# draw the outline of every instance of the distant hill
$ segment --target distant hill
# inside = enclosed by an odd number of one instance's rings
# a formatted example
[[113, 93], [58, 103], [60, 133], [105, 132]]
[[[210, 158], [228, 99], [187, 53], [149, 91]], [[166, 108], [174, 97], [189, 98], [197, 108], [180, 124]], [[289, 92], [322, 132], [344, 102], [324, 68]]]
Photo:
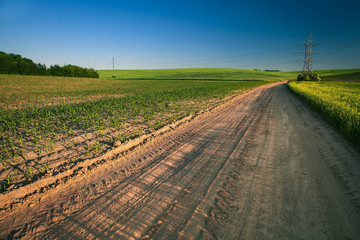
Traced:
[[230, 80], [228, 81], [261, 80], [266, 80], [273, 81], [295, 79], [297, 74], [293, 73], [277, 71], [267, 71], [251, 70], [237, 69], [215, 68], [187, 68], [183, 69], [161, 69], [139, 70], [115, 70], [115, 78], [112, 78], [113, 70], [98, 70], [101, 78], [124, 80], [128, 79], [135, 80], [182, 80], [202, 80], [223, 81]]
[[360, 82], [360, 69], [339, 69], [337, 70], [321, 70], [317, 71], [320, 75], [323, 81], [327, 81], [344, 82]]

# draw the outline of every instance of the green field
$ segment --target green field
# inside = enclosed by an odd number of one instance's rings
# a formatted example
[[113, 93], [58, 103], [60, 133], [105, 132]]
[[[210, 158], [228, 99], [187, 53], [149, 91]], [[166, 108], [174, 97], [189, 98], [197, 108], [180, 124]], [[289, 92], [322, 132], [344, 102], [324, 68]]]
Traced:
[[[271, 81], [286, 80], [296, 78], [297, 74], [290, 72], [272, 72], [252, 70], [234, 69], [212, 68], [191, 68], [187, 69], [163, 69], [141, 70], [115, 70], [115, 79], [155, 79], [178, 80], [247, 80], [260, 80]], [[113, 70], [98, 70], [101, 78], [112, 78]]]
[[312, 107], [323, 115], [325, 119], [329, 121], [334, 127], [338, 129], [350, 140], [360, 145], [360, 83], [350, 82], [291, 82], [289, 85], [290, 89], [308, 103]]
[[[319, 74], [321, 77], [322, 81], [344, 82], [360, 82], [360, 69], [337, 69], [335, 70], [314, 70], [314, 72]], [[295, 72], [290, 72], [296, 75], [300, 74], [302, 72], [299, 71]]]
[[[182, 118], [219, 104], [228, 96], [275, 81], [295, 79], [297, 72], [272, 72], [232, 69], [167, 69], [163, 70], [119, 70], [115, 72], [116, 77], [112, 79], [112, 70], [100, 70], [100, 79], [12, 75], [0, 75], [0, 168], [1, 192], [14, 186], [18, 187], [41, 178], [47, 174], [55, 174], [92, 158], [143, 134], [150, 134], [162, 127]], [[299, 84], [294, 82], [289, 85], [312, 104], [326, 114], [327, 118], [332, 119], [332, 115], [341, 116], [341, 120], [330, 120], [353, 140], [359, 141], [359, 85], [355, 83], [303, 83]], [[357, 75], [359, 70], [322, 71], [325, 77], [339, 77], [348, 74]], [[339, 95], [336, 102], [332, 96]]]
[[169, 124], [184, 117], [223, 102], [224, 97], [266, 84], [274, 80], [286, 79], [294, 74], [277, 72], [273, 73], [255, 71], [220, 69], [181, 69], [179, 70], [147, 70], [117, 71], [120, 77], [115, 79], [107, 75], [110, 71], [100, 71], [103, 79], [71, 78], [42, 76], [0, 75], [0, 145], [1, 149], [0, 162], [0, 173], [1, 187], [0, 191], [4, 191], [10, 187], [10, 182], [20, 186], [42, 177], [50, 172], [54, 174], [97, 155], [131, 139], [146, 133], [151, 133], [165, 125]]
[[319, 72], [322, 77], [323, 82], [324, 81], [343, 82], [360, 82], [360, 69], [348, 69], [346, 70], [336, 70], [330, 71], [324, 70]]
[[316, 70], [315, 72], [319, 73], [320, 75], [324, 77], [325, 76], [339, 76], [349, 74], [360, 73], [360, 69], [335, 69], [333, 70]]

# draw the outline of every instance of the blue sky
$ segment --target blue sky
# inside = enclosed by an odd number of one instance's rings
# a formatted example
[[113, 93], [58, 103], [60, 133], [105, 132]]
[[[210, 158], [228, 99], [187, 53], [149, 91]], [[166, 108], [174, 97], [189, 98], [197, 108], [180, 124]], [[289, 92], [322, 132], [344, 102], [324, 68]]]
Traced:
[[303, 66], [303, 54], [298, 53], [305, 47], [301, 45], [307, 39], [308, 30], [312, 31], [314, 41], [319, 44], [316, 48], [320, 53], [313, 56], [318, 61], [312, 66], [316, 69], [360, 68], [360, 0], [299, 1], [279, 0], [268, 1], [262, 0], [243, 1], [219, 0], [118, 0], [0, 0], [0, 51], [18, 54], [49, 66], [56, 64], [71, 64], [98, 69], [112, 69], [112, 57], [115, 57], [115, 68], [121, 69], [179, 68], [208, 67], [259, 69], [301, 70]]

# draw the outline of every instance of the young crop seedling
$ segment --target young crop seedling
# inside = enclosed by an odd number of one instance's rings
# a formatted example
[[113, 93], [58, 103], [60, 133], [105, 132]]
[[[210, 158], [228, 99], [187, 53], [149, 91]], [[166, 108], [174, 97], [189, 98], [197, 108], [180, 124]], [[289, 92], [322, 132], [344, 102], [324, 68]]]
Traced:
[[2, 163], [4, 167], [7, 165], [7, 161], [6, 163], [4, 156], [1, 154], [0, 156]]
[[11, 149], [10, 148], [9, 153], [11, 157], [12, 161], [16, 162], [15, 155], [16, 157], [16, 150], [15, 149]]
[[44, 174], [48, 172], [49, 170], [49, 162], [44, 162], [46, 163], [42, 163], [41, 165], [38, 169], [40, 173]]
[[15, 183], [12, 179], [12, 174], [10, 174], [5, 180], [1, 181], [1, 189], [4, 190], [8, 189], [8, 186], [9, 188], [12, 184], [16, 184]]
[[47, 144], [45, 144], [44, 143], [43, 148], [46, 153], [48, 153], [49, 149]]
[[91, 146], [90, 145], [86, 145], [85, 148], [85, 154], [89, 154], [91, 150]]
[[29, 181], [31, 181], [33, 179], [34, 175], [31, 168], [27, 166], [26, 166], [24, 175], [26, 180]]
[[42, 151], [38, 146], [34, 146], [34, 151], [39, 157], [41, 155]]
[[55, 145], [54, 140], [51, 139], [47, 141], [50, 145], [49, 149], [50, 151], [54, 151], [55, 149]]
[[104, 145], [104, 143], [97, 142], [99, 143], [95, 144], [95, 151], [97, 152], [101, 151]]
[[23, 140], [22, 136], [20, 136], [19, 141], [20, 146], [24, 145], [23, 144]]
[[19, 150], [19, 154], [25, 161], [26, 159], [26, 157], [23, 151], [21, 150]]

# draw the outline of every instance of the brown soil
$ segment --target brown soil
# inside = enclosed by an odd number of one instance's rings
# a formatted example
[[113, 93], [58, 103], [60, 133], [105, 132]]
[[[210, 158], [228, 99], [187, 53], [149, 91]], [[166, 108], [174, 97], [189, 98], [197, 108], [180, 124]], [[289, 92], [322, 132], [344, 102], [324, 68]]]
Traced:
[[[30, 107], [28, 106], [37, 107], [44, 107], [61, 105], [77, 103], [89, 102], [93, 102], [101, 99], [118, 98], [126, 96], [125, 94], [97, 94], [99, 95], [85, 96], [80, 97], [76, 96], [72, 96], [54, 97], [49, 97], [33, 100], [29, 99], [25, 100], [20, 103], [19, 102], [14, 100], [13, 102], [9, 101], [4, 101], [4, 103], [0, 103], [0, 107], [2, 107], [5, 109], [24, 109]], [[11, 93], [6, 91], [6, 95], [11, 95]]]
[[247, 92], [204, 114], [184, 120], [185, 124], [177, 124], [163, 129], [155, 136], [142, 137], [130, 144], [134, 148], [114, 149], [93, 160], [94, 165], [88, 165], [78, 169], [82, 174], [73, 174], [68, 180], [61, 178], [52, 186], [33, 191], [27, 197], [19, 194], [8, 200], [6, 193], [1, 196], [1, 202], [8, 201], [3, 206], [0, 217], [0, 239], [12, 238], [33, 239], [243, 239], [360, 239], [360, 149], [349, 143], [317, 115], [291, 94], [284, 83], [274, 83]]

